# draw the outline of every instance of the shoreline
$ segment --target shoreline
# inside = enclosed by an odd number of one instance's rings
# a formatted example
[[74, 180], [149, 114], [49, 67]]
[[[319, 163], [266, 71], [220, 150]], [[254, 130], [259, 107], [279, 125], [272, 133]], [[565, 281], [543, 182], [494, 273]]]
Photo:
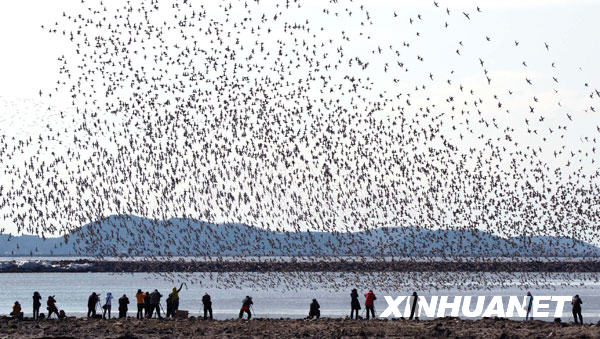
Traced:
[[539, 320], [531, 321], [518, 321], [501, 318], [486, 318], [474, 320], [467, 320], [450, 317], [418, 321], [382, 319], [372, 320], [356, 320], [324, 318], [314, 320], [298, 319], [270, 319], [258, 318], [250, 320], [205, 320], [198, 318], [167, 320], [148, 319], [140, 320], [133, 318], [105, 320], [81, 318], [69, 318], [61, 320], [17, 320], [0, 316], [0, 338], [18, 337], [23, 338], [57, 338], [61, 337], [88, 338], [146, 338], [167, 337], [171, 338], [204, 337], [272, 337], [282, 338], [301, 337], [429, 337], [463, 337], [486, 338], [494, 337], [511, 338], [538, 338], [553, 337], [558, 338], [589, 337], [600, 338], [600, 326], [593, 324], [576, 325], [571, 323], [544, 322]]
[[19, 273], [94, 272], [128, 273], [203, 272], [510, 272], [600, 272], [600, 261], [543, 261], [539, 260], [499, 261], [414, 261], [410, 260], [376, 261], [321, 261], [317, 260], [309, 262], [301, 261], [224, 261], [220, 260], [210, 261], [156, 261], [142, 260], [138, 261], [118, 260], [92, 260], [88, 259], [68, 260], [20, 260], [0, 262], [0, 273]]

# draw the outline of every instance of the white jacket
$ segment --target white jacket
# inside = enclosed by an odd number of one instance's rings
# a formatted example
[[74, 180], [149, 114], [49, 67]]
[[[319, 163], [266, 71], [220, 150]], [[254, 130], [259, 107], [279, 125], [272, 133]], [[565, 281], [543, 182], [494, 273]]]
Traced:
[[526, 295], [525, 310], [526, 310], [530, 311], [533, 305], [533, 297], [532, 295], [528, 295], [527, 297]]

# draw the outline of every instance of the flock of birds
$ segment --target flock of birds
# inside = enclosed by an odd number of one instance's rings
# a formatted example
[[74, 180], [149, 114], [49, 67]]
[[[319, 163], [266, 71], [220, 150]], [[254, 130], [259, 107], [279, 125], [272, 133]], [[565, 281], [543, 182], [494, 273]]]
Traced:
[[[41, 29], [68, 40], [73, 49], [59, 59], [56, 87], [39, 90], [39, 97], [51, 100], [68, 98], [72, 113], [64, 111], [41, 134], [18, 138], [0, 135], [0, 158], [9, 159], [0, 168], [8, 183], [0, 187], [0, 211], [23, 232], [47, 236], [69, 233], [80, 226], [110, 215], [139, 215], [160, 220], [177, 217], [214, 222], [236, 222], [285, 233], [303, 230], [333, 232], [368, 231], [381, 226], [417, 226], [425, 228], [481, 230], [505, 237], [543, 235], [564, 236], [597, 243], [600, 205], [597, 153], [600, 125], [589, 136], [572, 129], [578, 121], [596, 121], [600, 93], [589, 80], [575, 85], [579, 110], [562, 97], [560, 61], [554, 59], [549, 41], [525, 42], [517, 39], [498, 56], [472, 56], [484, 51], [470, 47], [469, 38], [492, 44], [496, 37], [479, 32], [475, 21], [486, 14], [485, 8], [453, 10], [436, 1], [431, 4], [435, 16], [397, 11], [372, 14], [368, 2], [350, 1], [309, 2], [305, 1], [224, 0], [203, 4], [193, 1], [147, 0], [106, 3], [102, 1], [82, 0], [77, 13], [63, 13], [61, 18]], [[102, 247], [104, 241], [124, 231], [139, 242], [165, 248], [163, 254], [177, 256], [177, 238], [183, 231], [192, 243], [200, 230], [192, 227], [171, 234], [168, 227], [156, 231], [152, 224], [128, 230], [116, 222], [111, 229], [90, 227], [86, 237], [77, 237], [83, 247]], [[493, 71], [505, 54], [524, 60], [513, 68], [525, 75], [513, 83]], [[542, 61], [521, 54], [524, 43], [536, 45], [546, 55]], [[457, 42], [450, 50], [416, 47], [453, 39]], [[548, 63], [546, 74], [527, 73], [535, 63]], [[393, 39], [376, 33], [379, 22], [394, 32]], [[468, 79], [459, 75], [463, 66], [481, 74]], [[471, 25], [468, 37], [452, 31], [459, 26]], [[431, 240], [414, 237], [415, 248]], [[312, 7], [310, 18], [301, 17], [305, 6]], [[232, 236], [247, 244], [244, 231]], [[104, 256], [119, 256], [106, 246]], [[426, 31], [428, 27], [438, 27], [439, 33]]]

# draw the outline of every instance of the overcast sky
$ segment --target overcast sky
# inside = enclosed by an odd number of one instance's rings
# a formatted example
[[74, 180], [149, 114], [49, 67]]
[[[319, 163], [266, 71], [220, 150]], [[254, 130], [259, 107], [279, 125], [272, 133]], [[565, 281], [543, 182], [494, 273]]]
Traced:
[[[490, 97], [498, 93], [500, 88], [505, 91], [510, 88], [520, 89], [512, 99], [512, 107], [518, 107], [511, 119], [522, 120], [532, 97], [537, 96], [548, 113], [547, 126], [565, 123], [565, 111], [577, 113], [567, 135], [567, 142], [574, 143], [583, 136], [594, 135], [596, 127], [600, 124], [600, 106], [596, 113], [583, 113], [593, 103], [588, 99], [589, 91], [600, 87], [600, 45], [598, 37], [600, 30], [600, 1], [572, 0], [567, 1], [547, 0], [439, 1], [439, 9], [430, 1], [392, 1], [370, 0], [362, 2], [355, 1], [352, 6], [364, 3], [369, 10], [375, 24], [364, 29], [373, 37], [370, 44], [354, 44], [352, 53], [367, 55], [380, 45], [390, 41], [410, 41], [416, 54], [425, 55], [427, 62], [413, 65], [410, 73], [400, 74], [403, 81], [398, 85], [382, 82], [378, 86], [389, 87], [425, 82], [430, 72], [441, 78], [448, 75], [448, 70], [457, 71], [453, 79], [473, 89], [482, 96]], [[64, 122], [57, 118], [60, 110], [68, 111], [68, 99], [40, 97], [38, 93], [42, 89], [46, 92], [53, 89], [58, 78], [58, 57], [75, 53], [67, 40], [58, 35], [49, 35], [41, 26], [48, 26], [57, 22], [64, 12], [78, 12], [82, 8], [81, 0], [22, 0], [18, 1], [0, 1], [0, 70], [0, 133], [21, 138], [42, 133], [48, 124]], [[305, 1], [305, 6], [293, 14], [299, 21], [310, 20], [314, 27], [324, 27], [325, 31], [345, 29], [343, 19], [335, 20], [321, 14], [326, 1]], [[429, 94], [438, 92], [439, 96], [433, 100], [442, 100], [450, 90], [441, 83], [430, 84]], [[493, 88], [487, 85], [478, 62], [479, 57], [484, 59], [494, 82]], [[532, 78], [536, 85], [536, 92], [529, 91], [524, 84], [524, 77]], [[360, 34], [361, 26], [348, 24], [347, 33]], [[372, 70], [374, 80], [384, 76], [383, 66]], [[558, 109], [555, 89], [559, 89], [562, 107]], [[222, 2], [210, 1], [205, 6], [216, 6]], [[471, 13], [471, 19], [467, 20], [461, 12]], [[558, 85], [551, 80], [556, 75], [560, 81]], [[453, 15], [443, 15], [447, 7]], [[422, 39], [415, 39], [415, 32], [419, 32]], [[525, 68], [521, 65], [524, 60], [529, 65]], [[460, 48], [461, 56], [453, 52]], [[283, 35], [272, 38], [287, 39]], [[449, 24], [449, 29], [444, 29], [445, 22]], [[477, 5], [483, 11], [477, 14]], [[15, 229], [8, 223], [8, 230]], [[4, 177], [4, 185], [10, 179]], [[21, 159], [9, 159], [16, 162]], [[519, 41], [518, 47], [513, 43]]]
[[[558, 73], [560, 77], [563, 103], [567, 108], [580, 109], [584, 107], [579, 95], [586, 94], [582, 87], [584, 82], [592, 83], [600, 77], [600, 44], [597, 37], [600, 27], [597, 15], [600, 11], [600, 1], [582, 0], [507, 0], [478, 2], [468, 1], [439, 1], [439, 8], [433, 7], [433, 1], [391, 1], [376, 0], [365, 2], [376, 24], [368, 28], [373, 32], [374, 43], [397, 40], [412, 41], [415, 50], [429, 58], [421, 71], [416, 64], [413, 72], [401, 75], [408, 80], [402, 83], [412, 84], [429, 72], [438, 74], [451, 68], [468, 84], [481, 87], [481, 92], [490, 91], [483, 80], [476, 60], [481, 57], [486, 61], [486, 68], [493, 72], [495, 84], [505, 82], [508, 88], [512, 80], [521, 81], [524, 76], [539, 76], [547, 78]], [[47, 1], [42, 0], [0, 1], [0, 28], [4, 34], [0, 35], [0, 45], [3, 51], [0, 55], [0, 122], [4, 126], [11, 125], [9, 133], [29, 132], [38, 125], [44, 127], [56, 112], [47, 110], [48, 105], [59, 106], [59, 98], [43, 101], [38, 94], [40, 89], [53, 89], [57, 80], [58, 57], [72, 54], [73, 50], [66, 39], [46, 33], [40, 26], [48, 26], [58, 21], [63, 12], [78, 12], [82, 5], [80, 0]], [[326, 5], [319, 1], [306, 1], [301, 13], [316, 26], [339, 25], [340, 22], [319, 14]], [[374, 46], [358, 45], [352, 53], [369, 53]], [[547, 83], [547, 94], [551, 95], [551, 81], [537, 81], [537, 90]], [[461, 57], [452, 53], [458, 46], [459, 41], [463, 42]], [[583, 129], [593, 127], [586, 118], [579, 121]], [[446, 17], [439, 13], [449, 7], [453, 15]], [[460, 13], [464, 11], [473, 14], [468, 22]], [[414, 40], [414, 31], [420, 31], [424, 39]], [[546, 41], [550, 46], [550, 55], [543, 49]], [[357, 30], [357, 25], [348, 25], [348, 31]], [[516, 39], [521, 43], [517, 51], [513, 44]], [[450, 29], [440, 29], [445, 22], [449, 23]], [[528, 68], [521, 67], [521, 61], [528, 61]], [[550, 62], [556, 62], [557, 69], [550, 69]], [[477, 5], [481, 7], [483, 13], [475, 14]], [[221, 2], [215, 1], [205, 4], [209, 7]], [[416, 22], [412, 25], [408, 24], [409, 17]], [[417, 14], [421, 14], [424, 20], [417, 20]], [[492, 38], [490, 43], [485, 40], [486, 35]], [[394, 11], [399, 17], [391, 16]], [[116, 3], [110, 0], [104, 3]]]

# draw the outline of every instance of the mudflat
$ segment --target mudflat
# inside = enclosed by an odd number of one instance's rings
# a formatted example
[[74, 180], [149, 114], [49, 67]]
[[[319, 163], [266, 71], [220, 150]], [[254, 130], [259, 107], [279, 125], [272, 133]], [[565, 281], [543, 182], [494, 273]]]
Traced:
[[61, 320], [16, 320], [3, 317], [0, 321], [0, 338], [165, 338], [234, 337], [254, 338], [258, 337], [287, 338], [309, 337], [320, 338], [380, 337], [399, 338], [427, 338], [436, 337], [459, 338], [579, 338], [600, 338], [600, 326], [596, 324], [577, 325], [572, 323], [562, 323], [538, 321], [516, 321], [498, 318], [490, 318], [474, 320], [466, 320], [454, 318], [441, 318], [433, 320], [414, 321], [402, 320], [356, 320], [323, 318], [318, 320], [286, 319], [220, 320], [211, 321], [199, 318], [160, 320], [156, 319], [140, 320], [132, 318], [107, 320], [80, 318], [69, 318]]

